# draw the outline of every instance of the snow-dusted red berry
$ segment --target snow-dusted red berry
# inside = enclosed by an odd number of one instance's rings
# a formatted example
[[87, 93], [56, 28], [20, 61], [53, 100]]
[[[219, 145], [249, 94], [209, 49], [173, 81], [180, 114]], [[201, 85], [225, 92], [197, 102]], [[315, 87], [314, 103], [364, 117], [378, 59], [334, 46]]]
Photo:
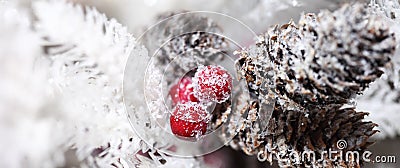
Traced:
[[199, 67], [193, 79], [194, 95], [201, 101], [215, 101], [219, 103], [223, 102], [230, 97], [232, 86], [232, 78], [228, 71], [227, 71], [221, 66], [210, 65], [208, 66]]
[[179, 86], [178, 91], [179, 99], [181, 103], [188, 102], [198, 102], [198, 100], [194, 95], [193, 89], [192, 78], [190, 77], [184, 77], [179, 81], [178, 86]]
[[178, 92], [179, 84], [176, 84], [172, 86], [169, 92], [169, 94], [171, 97], [173, 105], [177, 105], [175, 104], [179, 103], [180, 99], [179, 101], [179, 96]]
[[175, 105], [179, 103], [180, 101], [181, 103], [188, 102], [198, 102], [198, 100], [194, 95], [192, 82], [192, 78], [190, 77], [182, 77], [184, 78], [180, 79], [178, 83], [172, 86], [169, 92], [170, 95], [172, 100], [173, 105]]
[[205, 134], [207, 128], [208, 118], [208, 114], [205, 110], [201, 104], [194, 102], [184, 102], [186, 103], [181, 103], [177, 104], [172, 113], [170, 117], [170, 124], [172, 132], [176, 135], [186, 137], [197, 137]]

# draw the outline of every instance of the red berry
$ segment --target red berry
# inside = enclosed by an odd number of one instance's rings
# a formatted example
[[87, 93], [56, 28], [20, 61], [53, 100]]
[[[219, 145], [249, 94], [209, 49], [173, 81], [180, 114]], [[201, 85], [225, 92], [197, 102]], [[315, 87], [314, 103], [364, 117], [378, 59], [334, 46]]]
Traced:
[[195, 76], [193, 79], [194, 93], [197, 98], [202, 101], [205, 100], [211, 101], [215, 101], [219, 103], [223, 102], [230, 97], [232, 86], [232, 77], [223, 67], [219, 66], [210, 65], [208, 66], [200, 67], [195, 74]]
[[178, 86], [178, 84], [176, 84], [172, 86], [169, 92], [169, 94], [171, 97], [173, 105], [176, 105], [179, 101]]
[[182, 136], [185, 137], [196, 137], [200, 135], [204, 135], [206, 131], [207, 127], [208, 119], [208, 114], [204, 109], [202, 105], [195, 102], [188, 102], [184, 103], [179, 103], [175, 108], [173, 112], [170, 117], [170, 124], [172, 132], [176, 135]]
[[169, 93], [171, 97], [173, 104], [174, 105], [175, 105], [180, 102], [182, 103], [187, 102], [198, 102], [198, 100], [194, 95], [192, 81], [191, 77], [183, 77], [183, 78], [179, 80], [178, 84], [172, 86]]
[[183, 77], [179, 82], [178, 94], [179, 96], [180, 102], [184, 103], [185, 102], [198, 102], [198, 99], [194, 96], [192, 80], [190, 77]]

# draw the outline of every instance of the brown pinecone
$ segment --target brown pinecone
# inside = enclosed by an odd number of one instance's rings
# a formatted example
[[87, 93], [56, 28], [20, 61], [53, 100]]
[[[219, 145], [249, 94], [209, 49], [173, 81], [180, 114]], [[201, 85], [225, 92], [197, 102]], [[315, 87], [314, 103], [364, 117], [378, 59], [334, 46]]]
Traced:
[[382, 67], [390, 61], [390, 57], [393, 53], [395, 48], [395, 42], [394, 37], [384, 22], [367, 13], [363, 6], [359, 5], [353, 6], [346, 6], [333, 13], [326, 12], [321, 12], [318, 17], [314, 14], [308, 14], [303, 16], [298, 25], [291, 22], [280, 27], [276, 26], [263, 36], [256, 46], [262, 52], [254, 53], [250, 51], [242, 51], [242, 58], [238, 60], [239, 72], [246, 79], [258, 77], [248, 77], [246, 73], [255, 73], [244, 70], [248, 64], [257, 64], [262, 61], [270, 60], [273, 64], [276, 78], [275, 82], [277, 94], [294, 101], [302, 106], [318, 106], [332, 104], [341, 104], [346, 103], [356, 94], [364, 90], [371, 82], [380, 77], [383, 72]]
[[[363, 151], [371, 144], [367, 139], [375, 133], [373, 129], [377, 124], [362, 121], [366, 112], [357, 112], [352, 108], [344, 108], [343, 105], [349, 102], [356, 94], [360, 94], [367, 86], [382, 74], [381, 68], [390, 61], [390, 56], [394, 53], [395, 45], [394, 37], [384, 21], [369, 13], [364, 5], [354, 4], [356, 5], [346, 5], [333, 13], [325, 11], [318, 15], [312, 14], [304, 15], [297, 25], [291, 22], [280, 27], [276, 26], [264, 35], [260, 39], [254, 47], [239, 52], [241, 57], [237, 62], [239, 76], [247, 81], [251, 99], [247, 101], [239, 98], [235, 104], [242, 106], [241, 111], [232, 114], [230, 124], [224, 128], [231, 136], [235, 131], [239, 131], [230, 145], [251, 155], [258, 154], [261, 160], [267, 160], [278, 159], [280, 166], [288, 166], [301, 167], [308, 165], [331, 167], [343, 166], [350, 167], [359, 167], [362, 162], [349, 162], [345, 160], [332, 160], [323, 156], [323, 151], [338, 149], [336, 143], [340, 140], [346, 141], [348, 145], [342, 151]], [[271, 96], [276, 99], [275, 106], [267, 128], [260, 127], [258, 119], [268, 111], [262, 110], [263, 105], [270, 103]], [[308, 162], [292, 160], [285, 161], [293, 150], [299, 154], [312, 151], [322, 160]], [[274, 95], [266, 88], [271, 82], [275, 84]], [[271, 70], [275, 76], [271, 77]]]
[[[247, 120], [242, 120], [240, 127], [240, 131], [234, 138], [230, 145], [236, 149], [242, 149], [246, 154], [253, 155], [258, 155], [260, 161], [267, 160], [272, 163], [273, 159], [277, 160], [280, 166], [305, 167], [303, 166], [332, 167], [338, 166], [359, 167], [360, 163], [348, 161], [343, 156], [343, 160], [332, 160], [328, 159], [329, 155], [321, 154], [325, 151], [342, 151], [344, 155], [348, 151], [355, 151], [359, 152], [361, 157], [362, 152], [372, 143], [368, 142], [368, 138], [377, 132], [374, 128], [377, 124], [361, 121], [369, 113], [361, 112], [357, 112], [352, 108], [341, 108], [337, 105], [331, 105], [310, 110], [301, 109], [297, 110], [286, 110], [281, 106], [277, 105], [270, 120], [267, 133], [263, 132], [261, 133], [257, 132], [257, 125], [253, 125]], [[314, 152], [316, 159], [308, 158], [304, 160], [290, 159], [294, 153], [300, 156], [308, 152]], [[344, 140], [347, 144], [346, 148], [342, 149], [337, 147], [338, 140]], [[333, 156], [339, 157], [338, 154], [334, 155]]]

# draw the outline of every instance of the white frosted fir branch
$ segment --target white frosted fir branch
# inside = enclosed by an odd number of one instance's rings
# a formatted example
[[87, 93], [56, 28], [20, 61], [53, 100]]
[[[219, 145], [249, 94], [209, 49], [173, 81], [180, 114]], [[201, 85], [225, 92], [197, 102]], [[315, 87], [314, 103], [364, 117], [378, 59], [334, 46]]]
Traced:
[[[33, 3], [33, 11], [38, 20], [35, 25], [36, 31], [47, 41], [43, 44], [46, 49], [46, 57], [51, 60], [49, 80], [51, 84], [57, 88], [56, 92], [62, 97], [62, 108], [67, 110], [62, 122], [67, 122], [64, 135], [69, 138], [67, 145], [75, 149], [79, 160], [87, 160], [88, 165], [108, 166], [112, 164], [121, 165], [125, 162], [129, 162], [129, 157], [139, 150], [138, 144], [140, 140], [133, 133], [124, 113], [124, 105], [122, 99], [122, 77], [124, 64], [135, 41], [125, 28], [114, 20], [109, 20], [95, 9], [58, 1], [39, 1]], [[96, 148], [101, 154], [91, 154]]]
[[[73, 163], [85, 167], [128, 167], [145, 164], [134, 155], [142, 148], [140, 139], [134, 134], [126, 117], [122, 97], [122, 88], [123, 72], [126, 60], [131, 52], [142, 52], [144, 48], [138, 47], [132, 35], [121, 25], [113, 19], [108, 19], [94, 8], [84, 7], [61, 1], [33, 1], [32, 6], [32, 16], [29, 15], [31, 8], [24, 12], [22, 7], [1, 7], [0, 14], [0, 38], [0, 59], [2, 63], [0, 67], [0, 114], [2, 121], [0, 125], [0, 145], [2, 150], [8, 154], [0, 160], [0, 167], [53, 167], [65, 165], [64, 156], [66, 151], [73, 150], [79, 163]], [[176, 158], [165, 156], [166, 164], [173, 163]], [[183, 164], [190, 165], [198, 163], [195, 159], [189, 159]], [[150, 163], [156, 164], [155, 158], [150, 158]]]
[[[40, 34], [48, 40], [46, 45], [50, 47], [48, 56], [53, 62], [52, 68], [57, 74], [53, 75], [55, 80], [51, 81], [62, 91], [66, 109], [73, 112], [68, 122], [78, 122], [70, 127], [73, 133], [69, 144], [77, 149], [78, 158], [88, 160], [90, 164], [101, 166], [115, 165], [120, 168], [145, 163], [137, 159], [136, 153], [142, 147], [138, 145], [140, 140], [132, 131], [125, 114], [122, 99], [122, 88], [123, 72], [127, 58], [131, 52], [143, 53], [145, 49], [137, 45], [130, 33], [122, 26], [113, 19], [109, 20], [95, 9], [56, 1], [34, 3], [35, 14], [40, 19], [36, 26]], [[150, 153], [152, 164], [159, 166], [159, 157], [151, 155], [152, 151], [144, 151]], [[106, 148], [99, 156], [92, 156], [93, 148]], [[164, 156], [167, 165], [176, 158]], [[192, 165], [198, 162], [193, 159], [183, 163], [187, 165]], [[63, 25], [75, 25], [59, 28]]]

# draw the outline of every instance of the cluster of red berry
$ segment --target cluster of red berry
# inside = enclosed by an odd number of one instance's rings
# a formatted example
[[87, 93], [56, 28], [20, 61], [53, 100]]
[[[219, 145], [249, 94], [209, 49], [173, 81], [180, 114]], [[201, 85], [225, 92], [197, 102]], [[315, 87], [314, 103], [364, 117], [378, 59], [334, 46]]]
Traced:
[[175, 106], [170, 117], [170, 124], [172, 132], [176, 135], [186, 137], [196, 137], [200, 135], [204, 135], [206, 133], [210, 114], [206, 110], [204, 104], [210, 102], [221, 103], [229, 99], [232, 88], [232, 78], [228, 72], [221, 66], [210, 65], [208, 66], [204, 66], [198, 67], [194, 77], [186, 76], [179, 80], [177, 84], [173, 85], [169, 93], [171, 97], [173, 106]]

